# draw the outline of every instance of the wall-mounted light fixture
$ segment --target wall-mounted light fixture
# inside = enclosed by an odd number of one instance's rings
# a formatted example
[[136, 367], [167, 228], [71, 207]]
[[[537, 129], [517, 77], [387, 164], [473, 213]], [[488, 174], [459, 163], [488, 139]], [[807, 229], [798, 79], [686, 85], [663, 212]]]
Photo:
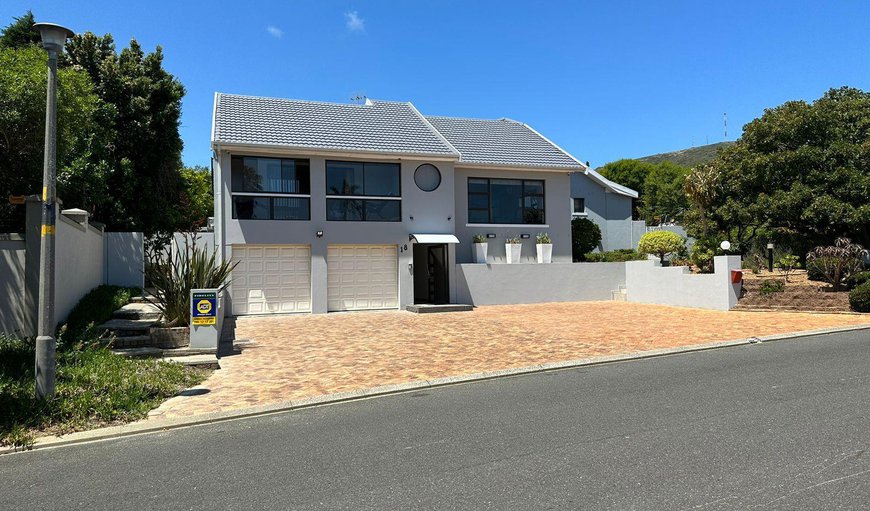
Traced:
[[487, 235], [486, 233], [486, 238], [491, 239], [495, 238], [497, 237], [495, 233], [488, 233]]
[[320, 230], [318, 231], [316, 231], [316, 237], [318, 238], [322, 238], [324, 234], [324, 231]]
[[520, 237], [522, 239], [530, 239], [530, 234], [521, 234]]

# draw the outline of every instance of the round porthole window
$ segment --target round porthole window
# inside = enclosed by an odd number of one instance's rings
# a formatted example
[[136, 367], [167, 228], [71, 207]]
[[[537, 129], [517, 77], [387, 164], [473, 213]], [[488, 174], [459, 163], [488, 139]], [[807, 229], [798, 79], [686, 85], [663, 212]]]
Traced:
[[439, 186], [441, 182], [441, 174], [436, 166], [429, 164], [423, 164], [418, 167], [415, 172], [414, 179], [417, 186], [422, 190], [428, 192], [436, 190]]

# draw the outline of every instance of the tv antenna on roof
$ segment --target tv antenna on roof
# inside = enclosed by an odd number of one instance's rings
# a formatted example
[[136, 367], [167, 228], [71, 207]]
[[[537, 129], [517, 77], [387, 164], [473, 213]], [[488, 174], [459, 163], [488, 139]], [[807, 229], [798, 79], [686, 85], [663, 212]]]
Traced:
[[366, 95], [363, 93], [352, 93], [352, 94], [349, 100], [355, 104], [365, 104], [366, 100], [368, 99]]

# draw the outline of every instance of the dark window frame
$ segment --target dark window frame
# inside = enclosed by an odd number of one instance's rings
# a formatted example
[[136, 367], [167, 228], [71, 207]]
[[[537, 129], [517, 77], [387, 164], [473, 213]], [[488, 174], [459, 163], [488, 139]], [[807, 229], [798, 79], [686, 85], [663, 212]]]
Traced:
[[[325, 160], [326, 220], [332, 222], [401, 222], [403, 209], [402, 204], [402, 179], [400, 163], [387, 162], [336, 160]], [[386, 195], [370, 195], [365, 193], [366, 165], [394, 166], [396, 171], [398, 194], [394, 196]], [[329, 188], [329, 178], [330, 164], [362, 165], [362, 189], [360, 193], [336, 193]], [[367, 219], [368, 203], [375, 201], [388, 201], [397, 202], [399, 211], [396, 219]], [[345, 218], [330, 218], [330, 204], [334, 201], [359, 201], [359, 219], [347, 219], [345, 213]]]
[[[587, 214], [586, 209], [585, 198], [581, 197], [573, 197], [572, 200], [572, 214], [577, 215], [583, 215]], [[576, 207], [577, 201], [581, 201], [582, 206], [583, 206], [582, 210], [578, 211]]]
[[[311, 197], [298, 195], [283, 195], [279, 196], [256, 194], [248, 194], [240, 192], [232, 194], [232, 218], [238, 220], [252, 220], [257, 221], [261, 220], [284, 221], [310, 221], [311, 217]], [[237, 211], [236, 202], [237, 198], [265, 199], [269, 201], [269, 218], [239, 218]], [[274, 199], [294, 199], [305, 200], [307, 203], [307, 214], [305, 218], [275, 218], [275, 210]]]
[[[326, 197], [333, 197], [388, 198], [391, 200], [401, 200], [402, 196], [402, 187], [401, 164], [392, 162], [357, 161], [339, 160], [325, 160], [326, 185]], [[359, 193], [335, 193], [329, 189], [329, 178], [330, 164], [339, 164], [362, 165], [363, 169], [362, 184], [362, 191]], [[371, 195], [365, 193], [366, 185], [365, 181], [366, 177], [365, 165], [374, 165], [391, 166], [395, 167], [397, 180], [398, 191], [398, 195], [393, 196], [385, 195]]]
[[[284, 158], [280, 157], [233, 154], [231, 158], [230, 168], [231, 210], [231, 217], [236, 220], [251, 220], [258, 221], [262, 220], [281, 221], [311, 221], [311, 180], [310, 159], [304, 158]], [[242, 160], [246, 158], [278, 160], [282, 165], [286, 161], [293, 161], [294, 172], [298, 172], [303, 161], [307, 172], [307, 179], [299, 181], [307, 184], [308, 192], [287, 192], [263, 190], [249, 190], [244, 184], [246, 180], [242, 179], [242, 189], [237, 189], [234, 174], [236, 160]], [[237, 209], [236, 200], [245, 198], [267, 200], [269, 213], [268, 218], [240, 218]], [[275, 218], [275, 199], [294, 199], [305, 200], [307, 205], [305, 217], [289, 218]]]
[[[546, 225], [546, 180], [537, 179], [491, 178], [469, 177], [467, 183], [467, 201], [468, 223], [475, 224], [508, 225], [517, 224], [516, 222], [500, 222], [493, 219], [492, 208], [493, 204], [492, 195], [492, 181], [515, 181], [520, 183], [521, 190], [520, 203], [520, 221], [518, 225]], [[532, 223], [526, 221], [526, 209], [530, 211], [541, 211], [541, 222]], [[541, 208], [526, 208], [526, 201], [528, 197], [541, 198]], [[486, 209], [479, 207], [472, 207], [472, 197], [485, 197], [487, 205]], [[472, 212], [483, 212], [486, 211], [487, 221], [472, 221]], [[527, 183], [540, 184], [541, 193], [527, 193]], [[472, 192], [472, 184], [479, 185], [486, 182], [486, 192]]]

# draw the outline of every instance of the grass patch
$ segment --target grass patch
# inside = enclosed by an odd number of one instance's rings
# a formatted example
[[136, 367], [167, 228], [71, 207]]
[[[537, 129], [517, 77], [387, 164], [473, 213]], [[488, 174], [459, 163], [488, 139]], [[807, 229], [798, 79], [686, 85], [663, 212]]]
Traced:
[[143, 418], [164, 400], [184, 389], [201, 383], [210, 372], [152, 359], [129, 359], [112, 354], [109, 350], [94, 343], [79, 343], [75, 346], [66, 346], [57, 352], [57, 374], [55, 398], [50, 401], [35, 400], [34, 363], [34, 342], [30, 339], [21, 339], [0, 335], [0, 438], [0, 444], [28, 448], [37, 432], [57, 434], [134, 421]]
[[111, 318], [114, 311], [122, 307], [129, 302], [132, 296], [140, 294], [142, 289], [106, 285], [102, 285], [93, 289], [81, 299], [69, 314], [63, 326], [59, 329], [58, 338], [61, 343], [79, 342], [91, 336], [93, 327], [107, 321]]

